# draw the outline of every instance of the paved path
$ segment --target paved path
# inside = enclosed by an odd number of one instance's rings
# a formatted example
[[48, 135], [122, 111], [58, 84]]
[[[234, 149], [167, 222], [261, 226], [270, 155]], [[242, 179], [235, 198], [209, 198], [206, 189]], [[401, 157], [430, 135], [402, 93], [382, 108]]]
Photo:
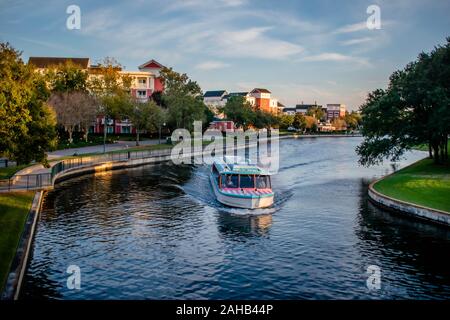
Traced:
[[[49, 161], [51, 160], [67, 156], [72, 156], [75, 154], [82, 155], [80, 154], [95, 153], [103, 153], [103, 145], [98, 145], [94, 146], [85, 147], [59, 150], [47, 153]], [[136, 145], [135, 141], [118, 141], [117, 143], [111, 144], [106, 144], [106, 152], [114, 151], [119, 150], [123, 150], [128, 148], [135, 147]], [[158, 139], [152, 139], [150, 140], [139, 141], [141, 146], [158, 144]], [[162, 144], [166, 140], [161, 140]]]

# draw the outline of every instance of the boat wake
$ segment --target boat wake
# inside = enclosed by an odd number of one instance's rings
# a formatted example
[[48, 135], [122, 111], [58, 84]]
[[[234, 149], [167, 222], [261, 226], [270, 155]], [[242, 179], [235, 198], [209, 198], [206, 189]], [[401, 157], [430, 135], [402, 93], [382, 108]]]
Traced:
[[217, 201], [211, 186], [209, 179], [209, 171], [207, 166], [198, 166], [196, 169], [194, 174], [190, 181], [189, 181], [181, 187], [186, 195], [195, 201], [202, 204], [215, 209], [222, 213], [227, 214], [243, 216], [249, 216], [273, 214], [280, 210], [287, 201], [292, 197], [292, 190], [284, 190], [282, 189], [275, 192], [274, 202], [272, 206], [266, 208], [250, 209], [236, 208], [227, 206]]

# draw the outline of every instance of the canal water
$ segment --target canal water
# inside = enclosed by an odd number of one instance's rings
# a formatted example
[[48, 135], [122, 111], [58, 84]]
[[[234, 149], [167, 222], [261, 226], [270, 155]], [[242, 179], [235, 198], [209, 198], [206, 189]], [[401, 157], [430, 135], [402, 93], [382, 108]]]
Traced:
[[[216, 202], [210, 187], [207, 166], [177, 166], [168, 164], [109, 172], [75, 178], [61, 183], [46, 195], [21, 295], [22, 299], [391, 299], [450, 299], [450, 231], [446, 228], [379, 210], [368, 202], [367, 185], [373, 179], [425, 156], [419, 152], [408, 154], [407, 159], [394, 165], [387, 163], [379, 167], [365, 168], [358, 166], [354, 150], [361, 138], [308, 138], [281, 140], [280, 145], [280, 171], [272, 180], [276, 198], [273, 208], [253, 211], [228, 208]], [[81, 274], [80, 290], [69, 290], [67, 286], [67, 268], [72, 265], [79, 266]], [[367, 268], [374, 265], [381, 269], [380, 290], [367, 288]]]

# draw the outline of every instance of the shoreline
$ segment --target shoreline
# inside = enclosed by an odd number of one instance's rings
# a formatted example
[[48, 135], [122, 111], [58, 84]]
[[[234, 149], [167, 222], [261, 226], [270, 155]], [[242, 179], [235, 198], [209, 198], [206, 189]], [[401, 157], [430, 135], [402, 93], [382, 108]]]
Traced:
[[394, 176], [404, 170], [414, 167], [427, 158], [424, 158], [413, 163], [400, 170], [387, 175], [375, 180], [376, 181], [371, 182], [368, 188], [368, 196], [370, 201], [376, 206], [391, 212], [398, 213], [424, 221], [446, 226], [450, 226], [450, 212], [403, 200], [393, 197], [376, 190], [374, 186], [378, 183], [390, 177]]

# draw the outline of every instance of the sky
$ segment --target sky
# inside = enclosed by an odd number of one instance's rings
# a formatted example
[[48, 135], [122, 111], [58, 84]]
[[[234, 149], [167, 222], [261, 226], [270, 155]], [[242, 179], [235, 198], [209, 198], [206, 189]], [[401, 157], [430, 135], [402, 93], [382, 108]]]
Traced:
[[[5, 42], [22, 51], [24, 61], [33, 56], [89, 57], [92, 64], [107, 56], [114, 57], [128, 70], [137, 70], [138, 66], [151, 59], [182, 73], [199, 83], [203, 90], [249, 91], [256, 87], [266, 88], [287, 107], [299, 103], [345, 103], [350, 110], [356, 110], [364, 101], [369, 91], [386, 87], [391, 73], [402, 68], [422, 51], [430, 51], [450, 36], [450, 0], [333, 1], [329, 0], [304, 1], [232, 0], [204, 0], [64, 1], [51, 0], [47, 1], [0, 0], [0, 41]], [[67, 29], [66, 22], [70, 15], [65, 12], [70, 4], [80, 7], [80, 29]], [[372, 12], [367, 13], [367, 7], [377, 5], [380, 10], [380, 29], [369, 29], [366, 22]]]

